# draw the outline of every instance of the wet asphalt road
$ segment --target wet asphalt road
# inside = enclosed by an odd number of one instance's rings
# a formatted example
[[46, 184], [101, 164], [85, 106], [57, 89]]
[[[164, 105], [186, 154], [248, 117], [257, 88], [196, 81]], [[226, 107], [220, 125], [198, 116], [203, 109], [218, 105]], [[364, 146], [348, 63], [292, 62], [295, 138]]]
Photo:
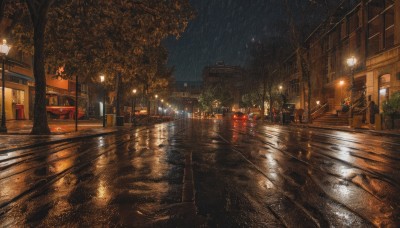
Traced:
[[[66, 226], [70, 227], [87, 226], [137, 227], [148, 226], [172, 227], [183, 226], [238, 227], [349, 227], [400, 226], [400, 139], [373, 135], [316, 129], [305, 129], [227, 120], [180, 120], [151, 127], [88, 139], [80, 142], [72, 141], [0, 154], [0, 227], [46, 226], [53, 227]], [[187, 181], [187, 169], [193, 172], [193, 180]], [[194, 189], [194, 202], [190, 202], [190, 198], [191, 184]], [[197, 216], [190, 214], [195, 208]]]

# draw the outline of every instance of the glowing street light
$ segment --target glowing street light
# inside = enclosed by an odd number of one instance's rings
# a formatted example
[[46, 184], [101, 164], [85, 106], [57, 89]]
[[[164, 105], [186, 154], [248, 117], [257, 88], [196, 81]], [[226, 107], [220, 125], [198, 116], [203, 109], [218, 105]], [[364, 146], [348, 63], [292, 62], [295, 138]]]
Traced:
[[105, 107], [106, 103], [105, 105], [106, 99], [105, 100], [106, 96], [106, 93], [104, 84], [105, 78], [105, 76], [104, 75], [100, 75], [100, 81], [103, 86], [103, 127], [105, 127], [106, 121], [106, 115], [105, 111], [106, 113], [105, 109], [106, 111]]
[[[154, 109], [154, 115], [157, 115], [158, 113], [158, 96], [156, 93], [155, 95], [154, 98], [155, 96]], [[156, 107], [157, 105], [157, 109]]]
[[342, 93], [342, 89], [344, 84], [344, 81], [342, 80], [339, 81], [340, 93], [340, 105], [343, 97]]
[[164, 114], [164, 99], [161, 99], [161, 116], [165, 115]]
[[353, 99], [355, 86], [354, 79], [354, 67], [355, 67], [357, 63], [357, 59], [353, 56], [352, 56], [346, 60], [347, 64], [351, 69], [351, 87], [350, 104], [349, 117], [352, 118], [353, 116]]
[[351, 56], [351, 57], [346, 60], [348, 61], [346, 61], [348, 66], [352, 68], [357, 64], [357, 59], [353, 56]]
[[2, 117], [1, 121], [0, 132], [6, 133], [7, 131], [6, 123], [5, 106], [5, 61], [10, 49], [11, 49], [11, 46], [7, 45], [7, 43], [6, 39], [3, 39], [3, 43], [4, 44], [0, 45], [0, 54], [2, 57]]
[[136, 96], [137, 90], [135, 89], [132, 90], [133, 95], [132, 102], [132, 110], [133, 116], [132, 114], [133, 118], [133, 126], [137, 125], [136, 124], [135, 116], [135, 112], [136, 106], [135, 108], [136, 104]]

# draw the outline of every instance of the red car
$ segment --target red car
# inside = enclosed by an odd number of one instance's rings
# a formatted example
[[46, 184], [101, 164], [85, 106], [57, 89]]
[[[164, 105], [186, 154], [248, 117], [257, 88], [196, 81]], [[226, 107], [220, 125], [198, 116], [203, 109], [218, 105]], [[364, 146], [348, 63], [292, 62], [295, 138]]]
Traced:
[[237, 112], [233, 113], [233, 117], [232, 115], [233, 120], [247, 120], [247, 115], [243, 114], [245, 113], [240, 112]]

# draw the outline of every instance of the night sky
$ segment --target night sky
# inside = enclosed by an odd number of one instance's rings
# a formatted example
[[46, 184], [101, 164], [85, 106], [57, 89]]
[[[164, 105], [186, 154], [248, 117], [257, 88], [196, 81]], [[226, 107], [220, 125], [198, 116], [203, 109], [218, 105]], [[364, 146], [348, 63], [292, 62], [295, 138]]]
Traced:
[[281, 7], [274, 6], [277, 1], [271, 0], [189, 0], [197, 12], [197, 17], [189, 23], [188, 27], [179, 40], [173, 39], [168, 39], [165, 43], [169, 51], [169, 59], [168, 64], [175, 67], [175, 76], [177, 81], [197, 81], [201, 80], [202, 71], [205, 66], [212, 65], [219, 61], [223, 61], [228, 65], [238, 65], [243, 66], [246, 58], [248, 43], [255, 42], [274, 33], [279, 20], [283, 20], [284, 14]]

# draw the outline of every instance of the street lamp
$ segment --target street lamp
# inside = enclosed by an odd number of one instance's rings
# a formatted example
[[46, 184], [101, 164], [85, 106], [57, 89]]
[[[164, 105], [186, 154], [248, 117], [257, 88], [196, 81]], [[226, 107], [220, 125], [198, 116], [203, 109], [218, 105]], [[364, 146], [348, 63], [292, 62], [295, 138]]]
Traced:
[[357, 63], [357, 59], [353, 56], [352, 56], [346, 60], [347, 64], [351, 69], [351, 89], [350, 100], [350, 104], [349, 117], [352, 118], [353, 116], [353, 99], [355, 86], [354, 79], [354, 68]]
[[136, 124], [135, 117], [135, 112], [136, 100], [136, 96], [135, 96], [137, 92], [137, 90], [135, 89], [132, 90], [133, 96], [132, 103], [133, 119], [133, 126], [137, 125]]
[[10, 49], [11, 49], [11, 46], [7, 45], [7, 43], [6, 39], [3, 39], [3, 43], [4, 44], [0, 45], [0, 54], [2, 57], [2, 117], [0, 129], [0, 132], [6, 133], [7, 131], [6, 123], [5, 108], [5, 61]]
[[[154, 115], [157, 115], [158, 113], [158, 96], [156, 93], [155, 97], [154, 108]], [[157, 105], [157, 109], [156, 107]]]
[[344, 81], [342, 80], [339, 81], [340, 93], [340, 103], [341, 105], [343, 95], [342, 94], [342, 88], [344, 84]]
[[106, 99], [105, 100], [106, 95], [105, 88], [104, 84], [103, 84], [105, 80], [105, 76], [104, 75], [100, 75], [100, 82], [102, 83], [103, 87], [103, 108], [102, 106], [103, 112], [103, 127], [105, 127], [106, 120], [105, 117], [106, 117], [105, 112], [105, 107], [106, 103], [105, 105]]
[[163, 116], [164, 112], [164, 104], [163, 106], [164, 101], [165, 100], [161, 99], [161, 116]]

